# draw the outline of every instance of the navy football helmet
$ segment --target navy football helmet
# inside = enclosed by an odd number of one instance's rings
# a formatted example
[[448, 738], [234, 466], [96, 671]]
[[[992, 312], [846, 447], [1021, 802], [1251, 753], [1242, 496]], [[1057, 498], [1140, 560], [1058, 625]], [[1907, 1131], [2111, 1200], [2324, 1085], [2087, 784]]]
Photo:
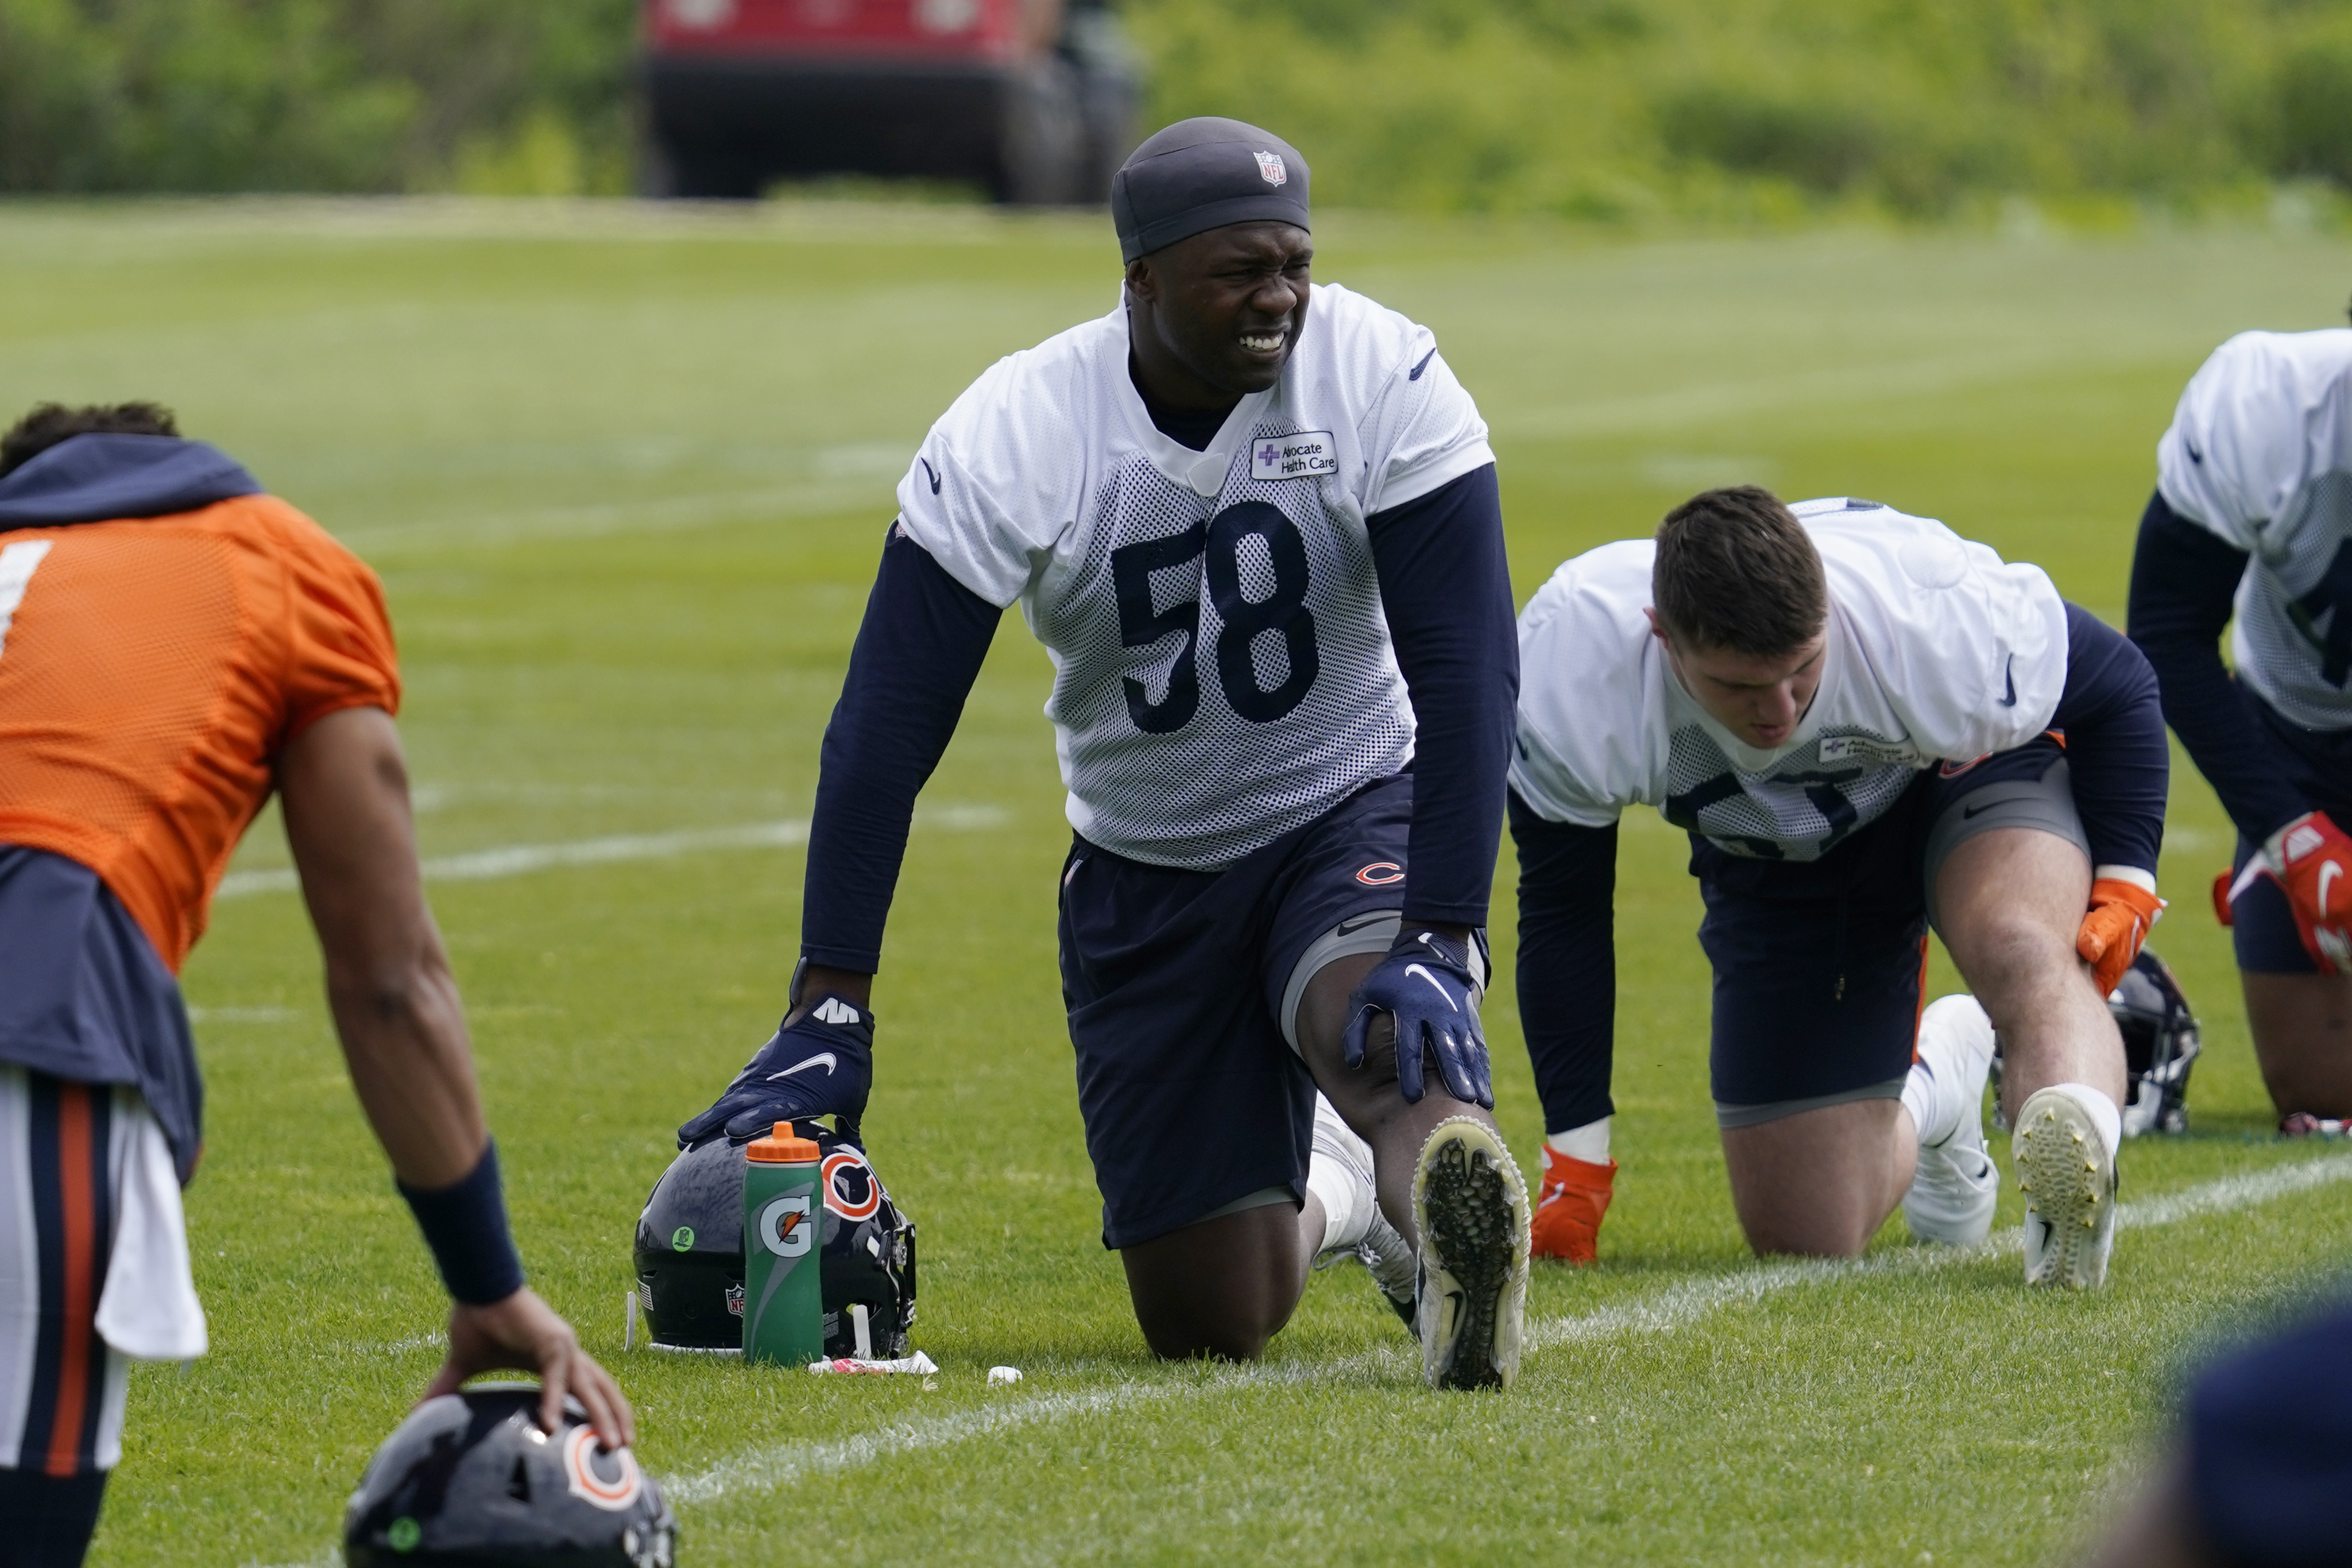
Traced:
[[[679, 1154], [654, 1187], [637, 1226], [634, 1251], [637, 1303], [656, 1347], [706, 1351], [741, 1350], [744, 1263], [742, 1231], [743, 1149], [726, 1138], [714, 1138]], [[793, 1123], [794, 1131], [818, 1143], [824, 1207], [819, 1234], [826, 1355], [888, 1359], [905, 1356], [915, 1312], [917, 1275], [914, 1224], [896, 1207], [856, 1138], [811, 1121]]]
[[410, 1413], [378, 1449], [347, 1507], [344, 1535], [346, 1568], [479, 1568], [491, 1563], [572, 1568], [674, 1568], [677, 1523], [658, 1487], [628, 1449], [608, 1450], [598, 1440], [579, 1401], [566, 1397], [562, 1430], [551, 1436], [537, 1425], [541, 1389], [532, 1384], [481, 1384], [427, 1401]]
[[[2127, 1103], [2120, 1108], [2124, 1136], [2136, 1137], [2151, 1132], [2175, 1135], [2187, 1132], [2186, 1093], [2192, 1066], [2202, 1050], [2198, 1022], [2173, 973], [2153, 951], [2143, 947], [2107, 1000], [2126, 1050]], [[2003, 1063], [1997, 1042], [1991, 1079], [1997, 1105]], [[1995, 1124], [2006, 1130], [2006, 1118], [1996, 1109]]]
[[2124, 1134], [2134, 1137], [2150, 1132], [2176, 1134], [2187, 1132], [2186, 1095], [2191, 1067], [2201, 1051], [2199, 1025], [2174, 975], [2157, 955], [2144, 947], [2109, 998], [2109, 1007], [2125, 1040], [2130, 1100], [2123, 1109]]

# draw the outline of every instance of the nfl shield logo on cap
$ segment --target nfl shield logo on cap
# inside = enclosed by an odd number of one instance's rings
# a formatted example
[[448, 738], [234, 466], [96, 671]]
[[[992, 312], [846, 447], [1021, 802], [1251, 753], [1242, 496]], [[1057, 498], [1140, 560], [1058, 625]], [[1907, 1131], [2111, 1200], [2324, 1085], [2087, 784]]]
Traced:
[[1255, 155], [1262, 177], [1269, 185], [1281, 186], [1286, 183], [1286, 170], [1281, 154], [1269, 152], [1257, 152]]

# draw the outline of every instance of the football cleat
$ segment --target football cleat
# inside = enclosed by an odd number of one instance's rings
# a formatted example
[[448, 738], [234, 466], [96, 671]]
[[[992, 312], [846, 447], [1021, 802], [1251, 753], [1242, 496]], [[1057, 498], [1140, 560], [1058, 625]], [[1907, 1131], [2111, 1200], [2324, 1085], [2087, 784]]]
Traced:
[[1542, 1174], [1531, 1231], [1531, 1256], [1584, 1265], [1597, 1260], [1597, 1235], [1612, 1197], [1617, 1161], [1595, 1164], [1561, 1154], [1546, 1144], [1541, 1152]]
[[1530, 1240], [1530, 1207], [1521, 1175], [1494, 1127], [1471, 1116], [1445, 1118], [1433, 1130], [1416, 1163], [1412, 1198], [1420, 1236], [1417, 1320], [1426, 1381], [1435, 1388], [1507, 1387], [1516, 1374], [1522, 1349]]
[[2013, 1160], [2026, 1201], [2024, 1226], [2025, 1276], [2028, 1285], [2088, 1289], [2104, 1284], [2113, 1241], [2116, 1213], [2117, 1172], [2088, 1113], [2067, 1094], [2046, 1088], [2031, 1096], [2020, 1109], [2012, 1142]]
[[1994, 1052], [1994, 1030], [1973, 997], [1956, 995], [1939, 998], [1925, 1011], [1917, 1036], [1921, 1063], [1937, 1079], [1939, 1091], [1956, 1098], [1958, 1113], [1952, 1127], [1937, 1141], [1922, 1140], [1915, 1176], [1902, 1201], [1904, 1215], [1914, 1236], [1925, 1240], [1963, 1247], [1982, 1241], [1990, 1232], [1999, 1195], [2000, 1173], [1986, 1150], [1983, 1130], [1984, 1092]]

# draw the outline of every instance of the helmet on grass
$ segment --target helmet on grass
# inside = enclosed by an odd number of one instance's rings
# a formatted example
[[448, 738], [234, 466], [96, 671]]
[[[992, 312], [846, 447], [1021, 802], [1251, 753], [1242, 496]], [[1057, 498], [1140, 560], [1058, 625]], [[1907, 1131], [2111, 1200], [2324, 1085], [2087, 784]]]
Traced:
[[[679, 1154], [656, 1184], [639, 1219], [634, 1250], [636, 1298], [656, 1347], [704, 1351], [741, 1350], [744, 1264], [742, 1236], [743, 1150], [719, 1136]], [[896, 1207], [864, 1152], [852, 1138], [813, 1121], [794, 1123], [795, 1132], [818, 1143], [824, 1209], [819, 1238], [826, 1355], [892, 1358], [906, 1355], [916, 1301], [915, 1225]]]
[[2157, 955], [2144, 947], [2109, 998], [2109, 1009], [2124, 1039], [2129, 1085], [2128, 1103], [2122, 1108], [2124, 1133], [2129, 1137], [2150, 1132], [2179, 1134], [2188, 1130], [2185, 1100], [2190, 1071], [2201, 1050], [2199, 1025], [2174, 975]]
[[347, 1508], [344, 1536], [347, 1568], [488, 1568], [489, 1564], [583, 1568], [673, 1568], [677, 1523], [656, 1484], [641, 1471], [631, 1450], [603, 1448], [578, 1401], [566, 1396], [562, 1431], [549, 1435], [537, 1425], [541, 1389], [534, 1384], [482, 1384], [428, 1400], [407, 1416], [375, 1453]]

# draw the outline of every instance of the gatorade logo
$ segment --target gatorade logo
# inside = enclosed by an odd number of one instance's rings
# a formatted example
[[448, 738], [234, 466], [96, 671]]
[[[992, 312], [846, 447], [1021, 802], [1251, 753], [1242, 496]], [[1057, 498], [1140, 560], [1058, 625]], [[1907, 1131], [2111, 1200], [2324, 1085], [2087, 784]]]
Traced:
[[814, 1228], [811, 1221], [812, 1200], [809, 1193], [779, 1197], [770, 1201], [761, 1210], [758, 1229], [761, 1243], [774, 1257], [800, 1259], [810, 1251]]

